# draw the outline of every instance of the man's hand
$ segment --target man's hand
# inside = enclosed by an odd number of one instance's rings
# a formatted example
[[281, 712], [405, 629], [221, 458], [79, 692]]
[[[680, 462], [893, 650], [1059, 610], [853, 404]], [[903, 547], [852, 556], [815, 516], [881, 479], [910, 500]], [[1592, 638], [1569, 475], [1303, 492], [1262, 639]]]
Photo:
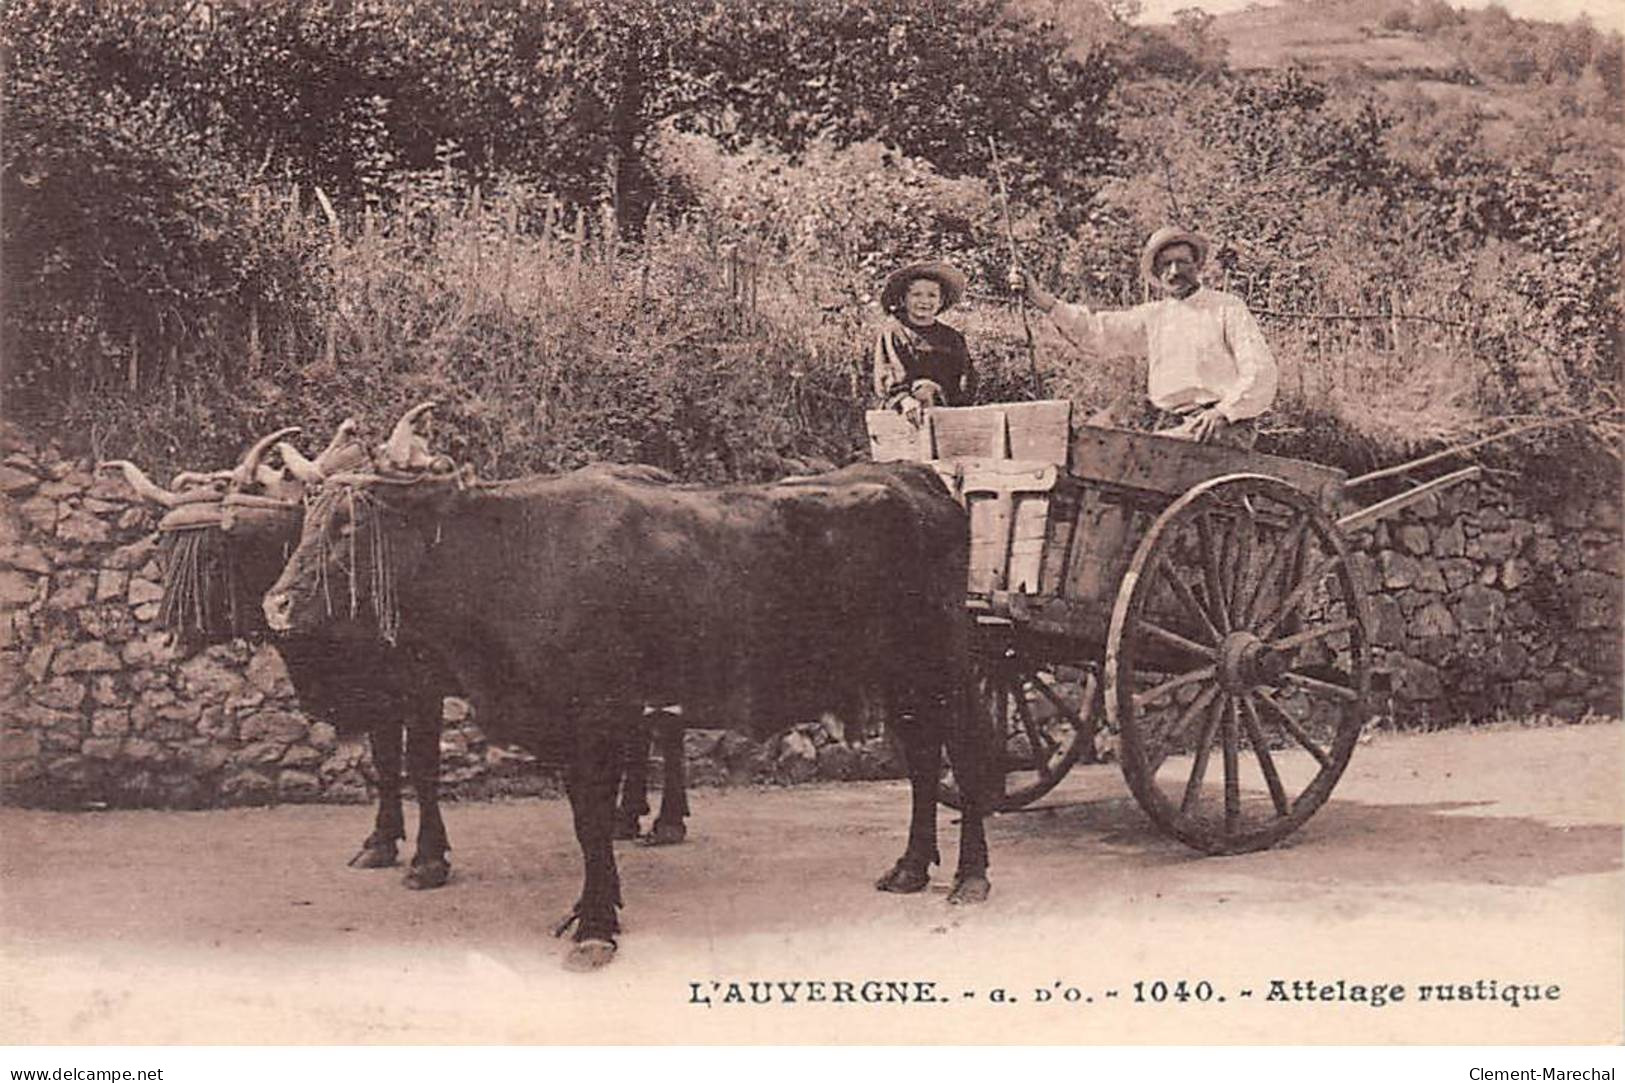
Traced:
[[1230, 425], [1229, 419], [1216, 407], [1210, 407], [1198, 413], [1189, 430], [1193, 439], [1200, 443], [1210, 443], [1219, 437]]
[[1018, 296], [1025, 296], [1042, 312], [1048, 313], [1057, 302], [1055, 296], [1044, 290], [1029, 272], [1017, 265], [1012, 265], [1007, 275], [1007, 287]]

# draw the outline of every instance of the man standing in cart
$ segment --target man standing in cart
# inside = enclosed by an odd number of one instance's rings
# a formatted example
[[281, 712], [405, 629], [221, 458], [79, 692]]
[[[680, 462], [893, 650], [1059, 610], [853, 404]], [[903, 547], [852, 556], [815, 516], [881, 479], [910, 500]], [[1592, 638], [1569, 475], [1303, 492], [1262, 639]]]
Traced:
[[1025, 293], [1073, 344], [1099, 357], [1144, 353], [1148, 360], [1148, 399], [1160, 413], [1155, 429], [1164, 435], [1240, 448], [1251, 448], [1257, 436], [1254, 420], [1272, 405], [1277, 389], [1277, 366], [1257, 323], [1240, 297], [1202, 286], [1199, 275], [1209, 247], [1201, 235], [1174, 227], [1164, 227], [1151, 234], [1141, 255], [1140, 273], [1163, 298], [1122, 310], [1092, 310], [1084, 305], [1061, 301], [1043, 288], [1023, 268], [1011, 267], [1010, 288]]

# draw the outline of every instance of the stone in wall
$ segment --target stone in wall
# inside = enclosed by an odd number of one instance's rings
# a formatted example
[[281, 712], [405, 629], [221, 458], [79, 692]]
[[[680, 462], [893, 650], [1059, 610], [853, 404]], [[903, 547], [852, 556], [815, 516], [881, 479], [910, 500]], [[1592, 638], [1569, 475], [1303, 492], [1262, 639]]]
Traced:
[[1453, 606], [1453, 615], [1461, 628], [1471, 630], [1485, 630], [1496, 626], [1505, 605], [1505, 595], [1495, 589], [1475, 583], [1464, 588], [1457, 596]]
[[1619, 576], [1597, 571], [1581, 571], [1571, 577], [1570, 584], [1575, 626], [1582, 629], [1618, 629], [1620, 622]]
[[63, 649], [52, 662], [52, 672], [59, 674], [110, 672], [123, 668], [119, 656], [108, 644], [99, 640], [92, 640]]

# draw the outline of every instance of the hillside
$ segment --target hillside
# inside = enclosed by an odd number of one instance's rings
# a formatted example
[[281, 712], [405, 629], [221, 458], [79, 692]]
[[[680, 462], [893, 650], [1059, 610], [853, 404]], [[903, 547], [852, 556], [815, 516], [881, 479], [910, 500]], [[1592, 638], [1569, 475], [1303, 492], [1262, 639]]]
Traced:
[[1328, 69], [1359, 67], [1378, 75], [1412, 74], [1431, 70], [1443, 74], [1459, 66], [1455, 53], [1434, 39], [1416, 32], [1384, 29], [1380, 22], [1390, 5], [1359, 1], [1349, 3], [1254, 5], [1245, 10], [1216, 16], [1210, 32], [1228, 41], [1228, 58], [1233, 68], [1240, 70], [1275, 69], [1293, 66]]
[[1620, 36], [1580, 19], [1566, 24], [1511, 18], [1501, 9], [1452, 8], [1442, 0], [1312, 0], [1269, 5], [1251, 3], [1246, 9], [1214, 16], [1205, 26], [1205, 35], [1222, 43], [1229, 68], [1240, 73], [1296, 69], [1315, 79], [1377, 89], [1393, 102], [1420, 97], [1441, 110], [1480, 117], [1487, 141], [1503, 150], [1518, 139], [1521, 125], [1538, 124], [1552, 96], [1575, 93], [1586, 83], [1580, 76], [1590, 60], [1603, 53], [1616, 67]]

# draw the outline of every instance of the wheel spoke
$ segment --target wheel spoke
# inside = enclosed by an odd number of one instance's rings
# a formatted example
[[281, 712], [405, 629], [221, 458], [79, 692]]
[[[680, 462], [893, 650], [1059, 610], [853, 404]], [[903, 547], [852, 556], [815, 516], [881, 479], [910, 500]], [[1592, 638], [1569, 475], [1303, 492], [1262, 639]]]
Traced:
[[991, 726], [989, 750], [996, 768], [995, 773], [999, 780], [999, 797], [1004, 793], [1009, 732], [1008, 721], [1008, 701], [1009, 689], [1001, 674], [989, 677], [987, 688], [988, 718]]
[[1148, 738], [1159, 744], [1164, 744], [1184, 733], [1192, 722], [1211, 702], [1221, 689], [1216, 683], [1207, 687], [1185, 708], [1171, 725], [1166, 727], [1147, 727]]
[[1307, 597], [1309, 593], [1331, 569], [1341, 562], [1342, 556], [1335, 552], [1317, 563], [1310, 573], [1302, 578], [1289, 594], [1270, 611], [1259, 623], [1259, 637], [1267, 639], [1273, 634], [1279, 624], [1291, 616]]
[[1212, 643], [1217, 644], [1223, 639], [1223, 635], [1218, 631], [1205, 606], [1199, 602], [1191, 588], [1178, 575], [1166, 557], [1161, 557], [1157, 562], [1157, 571], [1171, 586], [1181, 605], [1198, 618], [1206, 635]]
[[1042, 771], [1059, 744], [1053, 740], [1036, 722], [1027, 706], [1024, 695], [1017, 695], [1013, 701], [1032, 750], [1035, 770]]
[[1042, 695], [1077, 728], [1081, 726], [1081, 720], [1080, 713], [1074, 709], [1044, 681], [1035, 674], [1029, 674], [1026, 679]]
[[1227, 835], [1234, 835], [1239, 825], [1240, 812], [1239, 745], [1238, 709], [1235, 697], [1226, 696], [1226, 708], [1223, 719], [1222, 734], [1224, 781], [1225, 830]]
[[1332, 758], [1329, 752], [1317, 745], [1297, 721], [1263, 688], [1253, 688], [1249, 694], [1254, 697], [1273, 714], [1287, 732], [1326, 769], [1332, 765]]
[[1250, 697], [1243, 697], [1241, 702], [1242, 708], [1242, 718], [1248, 738], [1266, 781], [1270, 794], [1278, 815], [1282, 817], [1289, 815], [1291, 807], [1279, 775], [1263, 736], [1256, 706]]
[[1250, 506], [1237, 513], [1233, 530], [1235, 542], [1232, 548], [1232, 560], [1230, 609], [1233, 619], [1233, 627], [1246, 627], [1244, 601], [1250, 589], [1247, 585], [1250, 578], [1256, 538], [1256, 527]]
[[1284, 638], [1270, 642], [1266, 645], [1272, 650], [1282, 652], [1295, 649], [1310, 642], [1358, 627], [1358, 619], [1348, 618], [1333, 623], [1306, 630]]
[[1283, 676], [1284, 680], [1305, 691], [1351, 703], [1359, 702], [1360, 695], [1357, 690], [1288, 670]]
[[1230, 618], [1230, 627], [1235, 628], [1235, 616], [1233, 608], [1233, 597], [1236, 541], [1233, 521], [1221, 516], [1216, 524], [1218, 568], [1219, 578], [1218, 587], [1223, 607]]
[[[1371, 680], [1362, 577], [1356, 574], [1349, 544], [1315, 494], [1267, 475], [1237, 474], [1200, 482], [1155, 513], [1134, 552], [1111, 612], [1103, 674], [1109, 718], [1122, 728], [1125, 771], [1134, 797], [1155, 823], [1186, 844], [1209, 853], [1251, 852], [1275, 844], [1319, 809], [1353, 751]], [[1037, 696], [1029, 693], [1029, 707], [1056, 732]]]
[[1212, 740], [1223, 710], [1224, 699], [1215, 697], [1200, 735], [1190, 776], [1188, 778], [1181, 803], [1181, 815], [1187, 815], [1194, 806], [1199, 796], [1211, 750]]
[[1178, 688], [1188, 684], [1211, 679], [1216, 676], [1216, 666], [1210, 665], [1190, 671], [1145, 691], [1133, 694], [1133, 704], [1138, 709], [1160, 697]]
[[1233, 626], [1225, 602], [1225, 595], [1221, 588], [1219, 557], [1212, 526], [1207, 516], [1204, 512], [1195, 518], [1203, 561], [1204, 585], [1209, 604], [1209, 611], [1219, 630], [1224, 633], [1231, 631]]
[[1139, 629], [1166, 643], [1183, 650], [1210, 659], [1217, 659], [1219, 653], [1215, 647], [1204, 646], [1159, 625], [1142, 616], [1136, 623]]
[[1251, 625], [1258, 606], [1265, 597], [1268, 586], [1288, 567], [1288, 563], [1301, 545], [1309, 527], [1309, 517], [1303, 516], [1298, 518], [1281, 544], [1272, 550], [1251, 592], [1244, 600], [1244, 608], [1238, 615], [1238, 622], [1243, 628]]

